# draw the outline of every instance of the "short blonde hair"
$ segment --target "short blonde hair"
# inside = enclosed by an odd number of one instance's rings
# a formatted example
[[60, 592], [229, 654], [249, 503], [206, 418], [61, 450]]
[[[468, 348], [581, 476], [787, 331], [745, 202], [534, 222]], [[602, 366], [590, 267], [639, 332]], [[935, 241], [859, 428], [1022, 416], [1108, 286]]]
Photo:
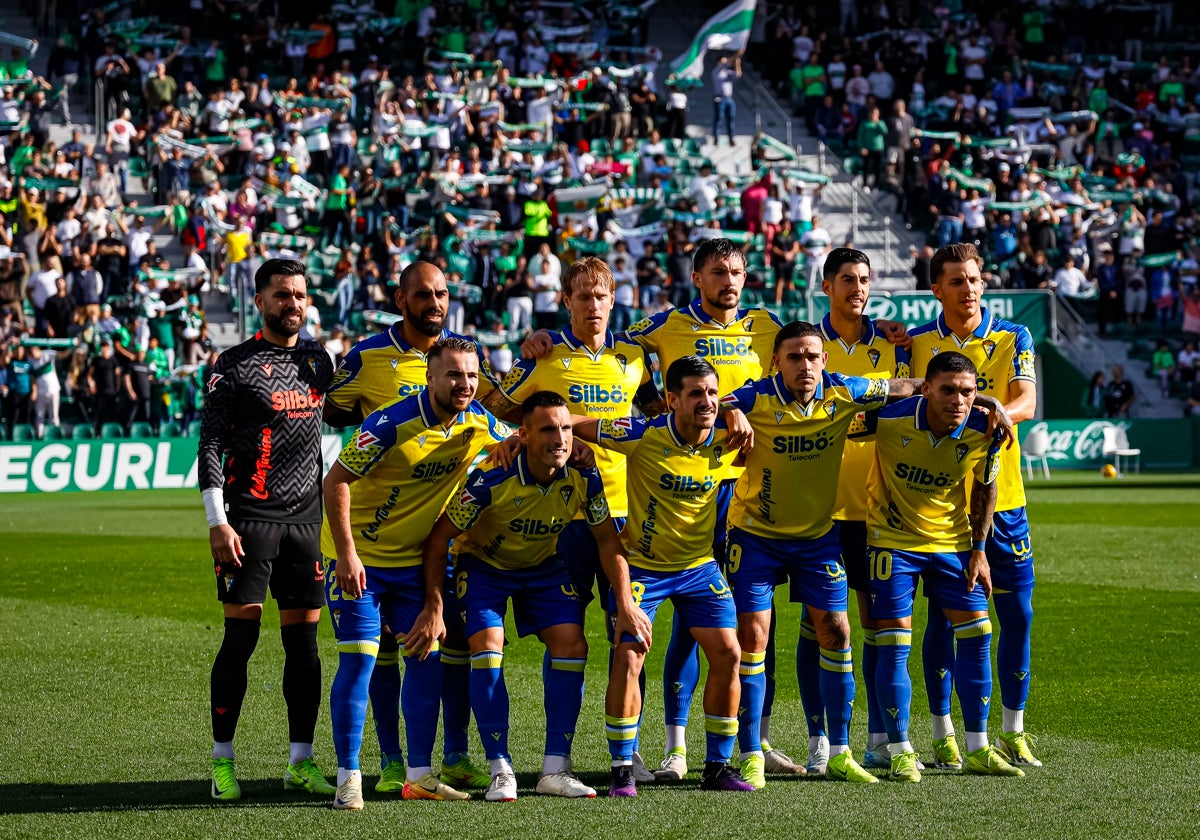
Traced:
[[602, 287], [612, 295], [615, 291], [615, 282], [610, 268], [606, 262], [598, 257], [588, 256], [573, 262], [565, 271], [562, 278], [562, 285], [564, 293], [567, 297], [571, 296], [577, 286]]

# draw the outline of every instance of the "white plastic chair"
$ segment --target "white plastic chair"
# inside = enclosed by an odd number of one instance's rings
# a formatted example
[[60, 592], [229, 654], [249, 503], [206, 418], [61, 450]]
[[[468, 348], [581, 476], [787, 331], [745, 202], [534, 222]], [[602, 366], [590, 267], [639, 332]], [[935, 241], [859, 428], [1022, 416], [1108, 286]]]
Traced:
[[1043, 475], [1048, 481], [1051, 477], [1048, 463], [1049, 437], [1048, 432], [1043, 428], [1038, 428], [1028, 434], [1021, 443], [1021, 457], [1025, 464], [1028, 477], [1032, 480], [1034, 462], [1040, 461]]
[[1123, 474], [1122, 465], [1122, 459], [1134, 458], [1135, 466], [1135, 473], [1140, 473], [1140, 449], [1130, 447], [1125, 428], [1119, 425], [1108, 425], [1103, 430], [1103, 441], [1102, 454], [1106, 457], [1112, 456], [1119, 477]]

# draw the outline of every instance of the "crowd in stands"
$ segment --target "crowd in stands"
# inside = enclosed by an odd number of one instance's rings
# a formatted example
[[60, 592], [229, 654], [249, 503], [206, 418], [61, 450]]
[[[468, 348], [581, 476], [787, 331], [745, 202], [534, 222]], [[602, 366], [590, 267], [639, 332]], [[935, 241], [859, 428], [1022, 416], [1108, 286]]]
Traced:
[[[709, 79], [676, 79], [647, 37], [647, 5], [621, 0], [439, 3], [426, 0], [270, 3], [194, 0], [170, 8], [135, 0], [79, 4], [84, 13], [52, 46], [47, 79], [32, 78], [13, 45], [0, 107], [6, 175], [1, 183], [0, 304], [8, 310], [1, 393], [8, 423], [55, 419], [34, 392], [52, 393], [45, 356], [55, 356], [56, 385], [97, 429], [107, 422], [182, 423], [212, 350], [202, 310], [230, 302], [241, 318], [249, 318], [249, 279], [258, 260], [271, 256], [301, 257], [310, 267], [311, 331], [336, 359], [357, 336], [395, 316], [391, 290], [402, 268], [418, 257], [439, 264], [452, 284], [451, 328], [475, 334], [503, 372], [523, 331], [561, 323], [559, 273], [580, 254], [604, 254], [617, 276], [616, 326], [691, 299], [690, 253], [701, 238], [725, 234], [745, 243], [750, 271], [747, 298], [797, 311], [831, 241], [818, 216], [825, 176], [798, 166], [796, 152], [768, 137], [756, 136], [745, 174], [718, 174], [686, 131], [693, 102], [714, 102], [714, 136], [724, 95], [743, 70], [737, 59], [721, 64]], [[998, 288], [1054, 288], [1108, 328], [1158, 329], [1175, 347], [1200, 324], [1192, 201], [1200, 135], [1197, 65], [1185, 48], [1144, 63], [1139, 55], [1105, 55], [1121, 37], [1092, 24], [1073, 26], [1068, 8], [1055, 3], [1009, 7], [901, 2], [822, 7], [770, 6], [762, 42], [745, 56], [872, 191], [891, 196], [908, 225], [929, 230], [930, 245], [973, 240], [988, 254], [988, 282]], [[48, 137], [55, 109], [67, 117], [70, 98], [51, 91], [94, 89], [105, 121], [93, 143], [78, 131], [60, 148]], [[155, 234], [179, 244], [160, 254]], [[106, 375], [107, 343], [118, 372]]]
[[[762, 54], [765, 76], [804, 119], [808, 130], [845, 158], [846, 170], [861, 174], [861, 183], [938, 246], [957, 241], [974, 242], [987, 257], [986, 279], [991, 288], [1052, 289], [1098, 326], [1099, 334], [1136, 338], [1145, 330], [1166, 341], [1172, 355], [1200, 336], [1200, 250], [1195, 210], [1200, 153], [1200, 49], [1172, 23], [1174, 12], [1186, 13], [1184, 33], [1196, 34], [1196, 16], [1178, 4], [1103, 4], [1068, 2], [1006, 5], [952, 2], [852, 4], [823, 9], [788, 4], [766, 22]], [[1150, 359], [1150, 345], [1142, 344], [1150, 372], [1165, 388], [1192, 365]], [[929, 255], [916, 260], [917, 287]]]

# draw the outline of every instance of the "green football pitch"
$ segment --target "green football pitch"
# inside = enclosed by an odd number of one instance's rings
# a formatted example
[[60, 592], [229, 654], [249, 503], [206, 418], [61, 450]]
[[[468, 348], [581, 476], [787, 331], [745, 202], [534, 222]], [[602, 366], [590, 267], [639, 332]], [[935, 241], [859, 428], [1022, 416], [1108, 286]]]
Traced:
[[[386, 801], [370, 792], [363, 813], [334, 813], [327, 801], [285, 794], [280, 780], [287, 753], [276, 615], [269, 610], [250, 674], [250, 687], [236, 745], [245, 799], [221, 806], [209, 799], [208, 671], [222, 634], [198, 493], [183, 491], [0, 497], [0, 548], [5, 580], [0, 606], [8, 616], [0, 666], [0, 837], [99, 837], [386, 836], [485, 838], [514, 836], [745, 837], [763, 836], [952, 837], [1198, 837], [1200, 825], [1200, 476], [1142, 476], [1107, 482], [1091, 475], [1056, 473], [1053, 481], [1033, 483], [1029, 493], [1038, 568], [1032, 694], [1026, 720], [1045, 766], [1020, 779], [972, 778], [930, 771], [920, 785], [853, 786], [817, 780], [773, 779], [757, 794], [700, 793], [695, 772], [681, 786], [642, 786], [638, 800], [554, 801], [532, 794], [542, 741], [541, 648], [533, 638], [510, 644], [506, 665], [514, 712], [512, 746], [523, 792], [515, 804]], [[592, 647], [585, 704], [574, 746], [579, 775], [598, 788], [606, 787], [608, 766], [601, 703], [606, 645], [594, 606], [587, 620]], [[778, 690], [771, 742], [800, 759], [807, 747], [793, 667], [798, 610], [780, 597]], [[650, 686], [641, 752], [656, 762], [663, 744], [660, 673], [670, 616], [663, 610], [649, 664]], [[931, 742], [917, 645], [913, 648], [914, 742], [927, 753]], [[335, 770], [327, 709], [323, 707], [316, 748], [323, 769]], [[320, 628], [326, 685], [337, 664], [328, 621]], [[851, 745], [860, 757], [866, 734], [861, 686]], [[689, 729], [690, 755], [703, 756], [702, 725]], [[363, 766], [377, 766], [369, 722]]]

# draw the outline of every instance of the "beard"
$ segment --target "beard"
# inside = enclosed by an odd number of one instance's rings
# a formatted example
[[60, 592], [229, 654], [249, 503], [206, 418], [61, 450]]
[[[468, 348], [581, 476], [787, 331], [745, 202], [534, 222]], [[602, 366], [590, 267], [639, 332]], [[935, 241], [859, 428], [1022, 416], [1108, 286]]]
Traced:
[[298, 335], [304, 325], [304, 321], [303, 317], [299, 318], [295, 326], [288, 324], [284, 319], [282, 314], [270, 313], [263, 312], [262, 315], [264, 325], [273, 332], [288, 338]]
[[429, 315], [419, 316], [413, 316], [411, 319], [411, 324], [417, 331], [426, 336], [432, 338], [439, 337], [444, 327], [444, 323], [445, 315], [443, 314], [440, 319], [436, 321], [430, 320]]

